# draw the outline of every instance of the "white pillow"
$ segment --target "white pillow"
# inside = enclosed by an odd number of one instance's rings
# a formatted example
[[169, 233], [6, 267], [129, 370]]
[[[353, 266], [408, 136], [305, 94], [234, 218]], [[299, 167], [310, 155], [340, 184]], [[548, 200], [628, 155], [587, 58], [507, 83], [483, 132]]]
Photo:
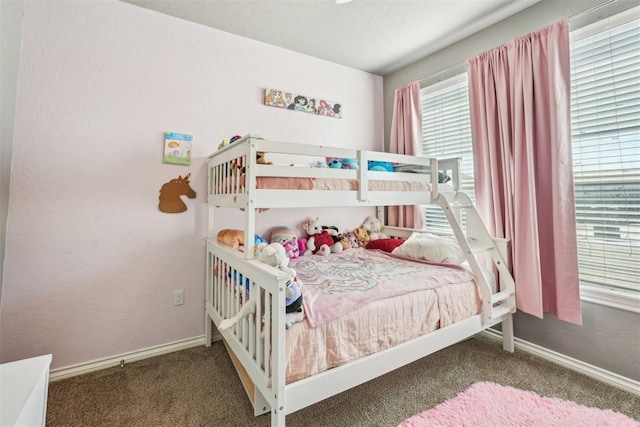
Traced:
[[440, 263], [456, 264], [458, 265], [462, 263], [466, 260], [463, 252], [455, 238], [440, 236], [428, 233], [422, 233], [414, 232], [403, 244], [392, 251], [393, 254]]

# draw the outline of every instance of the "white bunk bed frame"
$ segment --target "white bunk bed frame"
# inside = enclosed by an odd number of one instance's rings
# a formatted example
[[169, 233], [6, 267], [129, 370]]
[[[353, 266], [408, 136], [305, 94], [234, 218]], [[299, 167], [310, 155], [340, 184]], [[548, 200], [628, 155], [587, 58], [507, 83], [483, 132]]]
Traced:
[[[284, 426], [286, 415], [363, 383], [468, 338], [489, 327], [502, 323], [503, 349], [514, 352], [512, 315], [515, 311], [515, 284], [507, 266], [508, 241], [490, 236], [467, 195], [459, 191], [459, 159], [443, 160], [369, 151], [264, 140], [248, 135], [212, 155], [208, 158], [208, 190], [209, 218], [207, 242], [205, 313], [205, 329], [206, 345], [211, 346], [214, 326], [236, 314], [251, 300], [256, 315], [244, 317], [233, 327], [219, 332], [223, 339], [257, 415], [271, 412], [271, 426]], [[285, 286], [287, 278], [283, 272], [254, 259], [253, 238], [245, 238], [244, 254], [217, 243], [214, 229], [216, 207], [243, 208], [245, 236], [254, 236], [257, 208], [327, 207], [332, 206], [378, 206], [378, 216], [384, 219], [383, 206], [436, 204], [442, 207], [473, 271], [483, 303], [481, 313], [423, 336], [290, 384], [285, 384]], [[275, 190], [256, 189], [257, 176], [355, 179], [359, 181], [358, 191]], [[358, 158], [360, 170], [329, 169], [256, 164], [257, 151], [317, 157]], [[368, 180], [390, 180], [427, 182], [432, 191], [372, 191], [368, 189]], [[375, 172], [367, 170], [368, 160], [408, 164], [436, 173]], [[478, 262], [478, 253], [486, 253], [499, 277], [499, 290], [493, 289]], [[453, 190], [441, 191], [437, 173], [445, 170], [452, 178]], [[395, 227], [384, 227], [383, 232], [394, 237], [408, 237], [414, 230]], [[245, 167], [244, 183], [232, 170], [238, 163]], [[462, 228], [459, 214], [464, 209], [467, 213], [466, 231]]]

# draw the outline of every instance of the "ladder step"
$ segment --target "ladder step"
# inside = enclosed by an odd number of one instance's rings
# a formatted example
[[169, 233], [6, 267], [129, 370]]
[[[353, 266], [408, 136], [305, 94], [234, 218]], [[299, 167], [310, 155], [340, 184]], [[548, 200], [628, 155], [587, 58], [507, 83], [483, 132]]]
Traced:
[[475, 208], [469, 197], [464, 193], [443, 193], [444, 196], [448, 203], [450, 209], [464, 209]]
[[497, 250], [497, 248], [493, 243], [489, 244], [479, 244], [478, 243], [471, 245], [470, 246], [474, 254], [484, 253], [493, 250]]
[[501, 291], [494, 294], [492, 295], [491, 300], [492, 304], [495, 304], [505, 300], [514, 295], [514, 291]]
[[449, 204], [449, 208], [452, 209], [467, 209], [475, 207], [472, 205], [474, 204], [464, 204], [456, 203], [454, 204]]
[[494, 307], [492, 311], [492, 320], [496, 320], [503, 316], [508, 314], [512, 312], [511, 308], [509, 306], [505, 305], [499, 305], [501, 306]]

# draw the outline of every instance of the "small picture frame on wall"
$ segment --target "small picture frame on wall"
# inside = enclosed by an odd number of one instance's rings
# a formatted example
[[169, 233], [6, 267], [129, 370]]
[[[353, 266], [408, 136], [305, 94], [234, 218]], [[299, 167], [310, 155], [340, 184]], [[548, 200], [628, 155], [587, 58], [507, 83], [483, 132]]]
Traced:
[[342, 118], [342, 104], [337, 102], [327, 100], [323, 98], [295, 93], [278, 89], [264, 88], [264, 105], [296, 111], [336, 118]]
[[193, 140], [193, 136], [187, 134], [172, 132], [166, 132], [165, 135], [164, 148], [163, 163], [182, 165], [190, 165]]

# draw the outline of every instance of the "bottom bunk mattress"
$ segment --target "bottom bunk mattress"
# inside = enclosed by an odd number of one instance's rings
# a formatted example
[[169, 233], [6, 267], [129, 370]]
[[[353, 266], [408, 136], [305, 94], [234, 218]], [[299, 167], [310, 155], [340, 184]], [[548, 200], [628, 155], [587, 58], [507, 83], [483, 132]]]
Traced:
[[306, 256], [291, 260], [290, 264], [297, 272], [303, 296], [304, 320], [291, 326], [287, 331], [286, 344], [287, 361], [286, 382], [291, 383], [426, 334], [479, 313], [481, 309], [481, 300], [472, 273], [459, 266], [428, 263], [396, 256], [381, 251], [358, 248], [347, 250], [340, 254]]

